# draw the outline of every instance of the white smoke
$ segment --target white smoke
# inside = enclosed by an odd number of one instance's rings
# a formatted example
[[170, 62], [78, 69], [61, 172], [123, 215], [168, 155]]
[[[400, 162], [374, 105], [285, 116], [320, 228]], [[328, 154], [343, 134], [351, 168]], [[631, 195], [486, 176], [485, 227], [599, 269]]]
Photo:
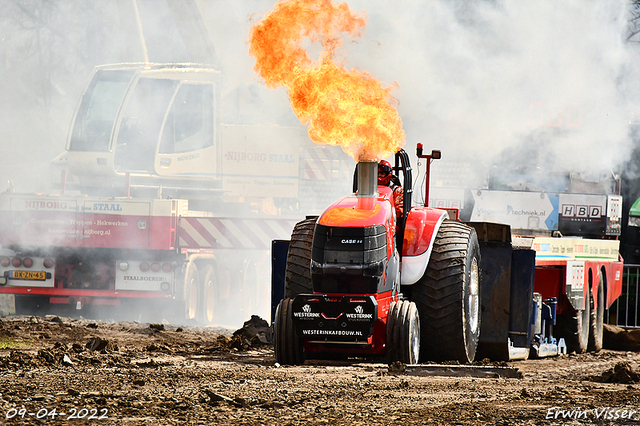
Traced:
[[[568, 168], [614, 167], [630, 153], [629, 122], [638, 119], [638, 45], [624, 41], [629, 14], [625, 2], [587, 0], [521, 2], [516, 0], [438, 1], [391, 2], [380, 0], [351, 0], [347, 3], [357, 12], [365, 10], [369, 21], [362, 38], [342, 49], [347, 67], [367, 70], [387, 84], [396, 81], [401, 89], [395, 92], [407, 137], [406, 151], [412, 152], [415, 142], [424, 141], [426, 149], [442, 148], [444, 160], [471, 153], [476, 160], [489, 161], [504, 148], [541, 147], [540, 162], [560, 161]], [[0, 8], [5, 28], [0, 46], [0, 75], [5, 85], [5, 112], [0, 135], [11, 151], [12, 171], [20, 171], [21, 146], [37, 156], [24, 163], [24, 170], [34, 170], [32, 161], [42, 162], [64, 149], [64, 137], [74, 106], [93, 65], [117, 61], [141, 61], [140, 37], [127, 2], [115, 8], [111, 2], [96, 2], [89, 7], [76, 0], [68, 0], [51, 7], [34, 1], [24, 7], [29, 13], [12, 4]], [[235, 115], [242, 113], [241, 121], [297, 124], [284, 90], [269, 90], [259, 82], [246, 46], [250, 27], [273, 8], [275, 0], [231, 2], [195, 0], [195, 4], [223, 72], [223, 95], [238, 97]], [[187, 39], [170, 23], [175, 7], [139, 0], [139, 7], [151, 61], [189, 59], [179, 38]], [[35, 125], [25, 126], [27, 111], [49, 110], [45, 121], [39, 113]], [[3, 171], [0, 180], [12, 178]], [[15, 111], [18, 119], [12, 119], [8, 112]], [[165, 42], [170, 35], [178, 41]], [[17, 106], [7, 106], [12, 98]], [[40, 84], [47, 90], [36, 91]]]
[[435, 1], [404, 4], [353, 0], [349, 2], [353, 9], [366, 8], [369, 18], [364, 49], [359, 46], [352, 47], [348, 56], [350, 65], [365, 68], [381, 79], [399, 82], [400, 115], [404, 120], [409, 152], [417, 140], [424, 140], [429, 148], [441, 148], [445, 159], [452, 155], [472, 153], [476, 159], [490, 161], [492, 156], [506, 148], [524, 147], [528, 153], [536, 146], [544, 150], [536, 160], [547, 165], [552, 160], [567, 168], [614, 167], [626, 158], [630, 148], [629, 123], [638, 104], [638, 46], [625, 42], [628, 12], [624, 3], [609, 1], [547, 1], [525, 2], [510, 0], [465, 2]]
[[[399, 110], [407, 137], [405, 149], [412, 154], [418, 141], [425, 142], [425, 149], [442, 149], [444, 161], [465, 157], [491, 165], [504, 150], [509, 150], [509, 158], [570, 171], [598, 168], [606, 171], [620, 166], [631, 150], [629, 122], [639, 119], [638, 58], [640, 47], [625, 40], [629, 16], [626, 4], [614, 1], [576, 0], [561, 2], [546, 0], [531, 2], [508, 0], [390, 2], [381, 0], [349, 0], [348, 4], [355, 12], [366, 11], [368, 22], [363, 37], [343, 46], [341, 53], [347, 67], [365, 70], [386, 83], [398, 82], [400, 89], [394, 93], [400, 102]], [[260, 80], [252, 71], [253, 61], [247, 54], [246, 36], [250, 27], [274, 7], [274, 1], [255, 1], [234, 5], [200, 1], [199, 5], [224, 67], [234, 70], [226, 77], [235, 83], [254, 84]], [[288, 117], [288, 105], [284, 90], [270, 91], [258, 83], [259, 94]]]

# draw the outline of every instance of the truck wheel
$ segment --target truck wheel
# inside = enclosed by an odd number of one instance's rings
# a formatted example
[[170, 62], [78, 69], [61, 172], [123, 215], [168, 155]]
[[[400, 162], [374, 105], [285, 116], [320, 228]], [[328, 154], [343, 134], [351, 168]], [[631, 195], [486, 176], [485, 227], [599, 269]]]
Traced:
[[462, 363], [468, 363], [474, 360], [480, 333], [480, 248], [475, 230], [459, 222], [444, 220], [437, 233], [428, 266], [424, 275], [411, 289], [412, 299], [417, 306], [420, 317], [421, 339], [421, 361], [457, 360]]
[[604, 279], [602, 273], [600, 273], [597, 295], [596, 302], [597, 300], [597, 308], [593, 308], [593, 293], [591, 292], [590, 300], [591, 300], [590, 306], [591, 310], [589, 332], [588, 351], [593, 351], [597, 352], [602, 349], [603, 337], [603, 329], [605, 304], [604, 291]]
[[209, 265], [203, 271], [204, 276], [201, 284], [202, 292], [202, 305], [198, 310], [199, 318], [199, 322], [205, 325], [209, 325], [213, 323], [217, 312], [216, 282], [217, 283], [215, 270], [213, 266]]
[[294, 328], [292, 309], [293, 300], [289, 298], [285, 298], [279, 302], [276, 312], [274, 324], [274, 343], [275, 357], [277, 362], [282, 365], [301, 365], [304, 361], [304, 352], [302, 344]]
[[557, 336], [565, 339], [568, 353], [575, 352], [580, 354], [586, 352], [588, 346], [590, 325], [590, 304], [588, 300], [585, 304], [585, 309], [571, 313], [565, 313], [558, 315], [555, 329]]
[[420, 322], [417, 308], [415, 303], [405, 300], [391, 303], [387, 320], [386, 342], [387, 352], [387, 360], [389, 364], [398, 361], [407, 364], [417, 364], [420, 352]]
[[292, 298], [299, 294], [309, 294], [313, 293], [310, 268], [311, 260], [311, 254], [313, 234], [317, 217], [312, 217], [299, 222], [295, 226], [292, 233], [287, 257], [285, 277], [285, 290], [284, 294], [285, 298]]
[[195, 263], [190, 263], [185, 278], [184, 313], [184, 319], [189, 322], [194, 322], [197, 318], [198, 312], [198, 301], [199, 293], [198, 289], [199, 283], [199, 276], [197, 267]]

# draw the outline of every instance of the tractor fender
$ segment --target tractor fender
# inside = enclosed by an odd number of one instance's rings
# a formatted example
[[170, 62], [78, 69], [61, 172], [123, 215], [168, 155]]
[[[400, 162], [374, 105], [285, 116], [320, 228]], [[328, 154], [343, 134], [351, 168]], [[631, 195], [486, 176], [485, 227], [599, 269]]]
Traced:
[[410, 285], [416, 283], [423, 275], [427, 267], [436, 235], [443, 221], [449, 217], [447, 211], [426, 207], [415, 207], [408, 214], [404, 232], [403, 247], [403, 253], [401, 263], [401, 285]]

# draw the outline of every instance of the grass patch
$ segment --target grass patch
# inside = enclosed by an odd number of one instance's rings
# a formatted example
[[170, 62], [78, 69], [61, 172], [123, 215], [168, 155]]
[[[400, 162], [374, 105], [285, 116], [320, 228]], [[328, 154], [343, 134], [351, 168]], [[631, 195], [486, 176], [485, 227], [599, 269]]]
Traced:
[[17, 341], [11, 337], [5, 336], [0, 335], [0, 349], [4, 349], [23, 348], [27, 346], [28, 346], [28, 344], [22, 341]]

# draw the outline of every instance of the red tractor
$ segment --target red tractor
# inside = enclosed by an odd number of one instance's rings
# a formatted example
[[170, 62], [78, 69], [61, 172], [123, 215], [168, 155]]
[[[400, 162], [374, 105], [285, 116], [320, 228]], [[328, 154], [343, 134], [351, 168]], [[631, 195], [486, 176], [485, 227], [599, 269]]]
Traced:
[[[481, 312], [481, 269], [479, 241], [474, 228], [452, 219], [449, 211], [423, 206], [412, 206], [412, 178], [408, 155], [401, 149], [395, 156], [394, 175], [403, 182], [404, 203], [401, 215], [397, 215], [392, 190], [387, 186], [377, 186], [378, 164], [374, 162], [358, 162], [354, 176], [354, 193], [335, 202], [320, 217], [309, 217], [295, 226], [288, 247], [284, 285], [284, 298], [278, 303], [274, 323], [276, 361], [282, 364], [302, 364], [306, 358], [333, 355], [379, 357], [410, 364], [423, 360], [457, 360], [463, 363], [474, 361], [479, 341]], [[423, 156], [420, 144], [417, 157], [427, 159], [427, 163], [440, 156], [439, 150]]]

